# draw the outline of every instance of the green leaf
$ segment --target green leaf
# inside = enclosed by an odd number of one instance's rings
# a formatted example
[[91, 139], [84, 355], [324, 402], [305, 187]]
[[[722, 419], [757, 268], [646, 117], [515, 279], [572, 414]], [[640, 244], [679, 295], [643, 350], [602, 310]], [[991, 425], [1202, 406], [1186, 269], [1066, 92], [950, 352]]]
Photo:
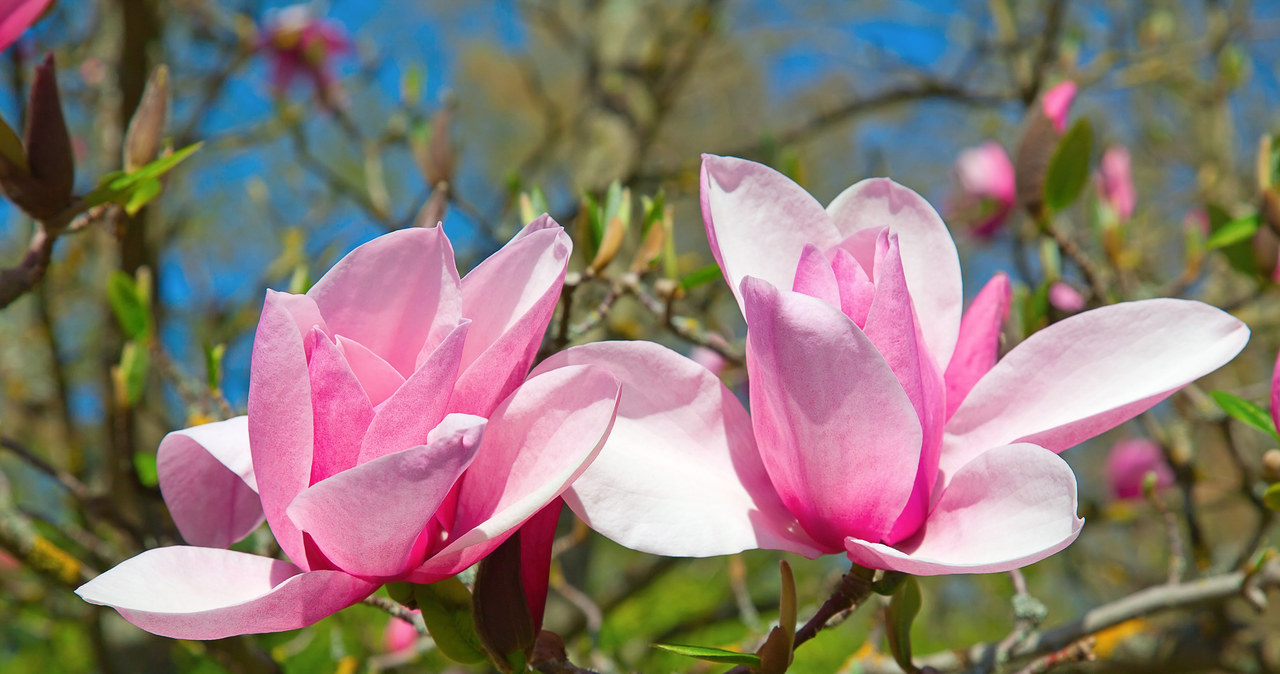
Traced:
[[1257, 213], [1247, 216], [1231, 220], [1215, 229], [1206, 242], [1206, 248], [1211, 250], [1221, 248], [1248, 241], [1258, 230], [1261, 224]]
[[440, 651], [447, 657], [461, 663], [478, 663], [488, 659], [474, 627], [471, 593], [455, 576], [432, 584], [414, 586], [414, 595], [427, 628]]
[[1273, 439], [1280, 441], [1275, 424], [1268, 411], [1260, 405], [1223, 391], [1214, 390], [1209, 394], [1227, 415], [1247, 425], [1269, 434]]
[[216, 391], [220, 389], [222, 378], [222, 365], [226, 349], [226, 343], [220, 343], [205, 348], [205, 357], [207, 381], [207, 385], [211, 391]]
[[760, 657], [754, 654], [738, 652], [715, 648], [674, 644], [652, 644], [653, 647], [683, 656], [720, 664], [743, 665], [753, 668], [758, 668], [762, 665]]
[[[1259, 276], [1258, 264], [1251, 246], [1249, 242], [1242, 242], [1237, 244], [1224, 247], [1221, 251], [1227, 259], [1230, 266], [1244, 275], [1254, 278]], [[1205, 208], [1210, 224], [1210, 236], [1218, 232], [1233, 220], [1231, 214], [1225, 209], [1217, 204], [1207, 203]]]
[[1023, 332], [1024, 338], [1039, 330], [1044, 321], [1049, 309], [1048, 292], [1051, 283], [1046, 281], [1040, 284], [1034, 293], [1028, 296], [1023, 313]]
[[132, 407], [139, 402], [144, 392], [149, 362], [147, 349], [137, 341], [131, 340], [124, 345], [119, 368], [123, 383], [123, 387], [127, 404]]
[[1053, 211], [1059, 211], [1070, 205], [1080, 194], [1087, 183], [1089, 174], [1089, 161], [1092, 151], [1093, 133], [1088, 120], [1082, 118], [1075, 123], [1060, 140], [1050, 160], [1045, 174], [1044, 193], [1044, 204]]
[[1265, 506], [1274, 511], [1280, 511], [1280, 483], [1276, 483], [1268, 486], [1263, 495], [1262, 499]]
[[[89, 207], [110, 203], [120, 204], [128, 208], [133, 207], [140, 208], [157, 195], [159, 186], [158, 179], [199, 149], [203, 143], [197, 143], [157, 159], [131, 172], [116, 171], [104, 175], [100, 180], [98, 186], [84, 198]], [[143, 196], [135, 197], [135, 193], [139, 193]]]
[[596, 241], [598, 245], [604, 240], [607, 227], [612, 219], [620, 215], [624, 204], [624, 198], [629, 203], [629, 195], [625, 193], [619, 181], [614, 180], [610, 185], [606, 193], [602, 215], [597, 225], [599, 229], [596, 233]]
[[154, 178], [149, 178], [136, 183], [130, 192], [124, 205], [126, 212], [130, 215], [134, 215], [150, 202], [160, 195], [162, 188], [161, 182]]
[[106, 289], [108, 302], [125, 335], [130, 339], [139, 339], [149, 332], [151, 321], [150, 305], [144, 300], [134, 279], [122, 271], [116, 270], [109, 276]]
[[138, 452], [133, 455], [133, 464], [140, 483], [147, 487], [156, 487], [158, 484], [158, 473], [156, 456], [152, 454]]
[[898, 592], [894, 594], [886, 611], [887, 634], [890, 650], [895, 660], [905, 672], [913, 673], [918, 671], [912, 663], [912, 651], [910, 637], [911, 626], [921, 607], [922, 602], [918, 582], [914, 577], [909, 577], [903, 583]]
[[691, 272], [684, 276], [680, 281], [680, 286], [685, 290], [689, 290], [709, 283], [721, 277], [721, 271], [718, 265], [714, 263]]
[[0, 154], [4, 159], [24, 172], [29, 173], [30, 169], [23, 144], [16, 132], [0, 117]]

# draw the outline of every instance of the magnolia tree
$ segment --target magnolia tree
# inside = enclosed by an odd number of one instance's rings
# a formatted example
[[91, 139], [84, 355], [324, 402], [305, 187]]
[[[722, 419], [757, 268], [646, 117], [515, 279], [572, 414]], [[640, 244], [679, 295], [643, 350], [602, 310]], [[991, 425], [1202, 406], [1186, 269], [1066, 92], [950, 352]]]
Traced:
[[1172, 5], [1042, 2], [878, 9], [824, 5], [592, 2], [345, 6], [19, 0], [0, 4], [0, 40], [12, 84], [0, 126], [0, 184], [7, 210], [0, 292], [0, 412], [0, 663], [6, 671], [630, 671], [839, 672], [1270, 671], [1280, 666], [1272, 595], [1280, 573], [1270, 541], [1280, 500], [1276, 307], [1280, 150], [1272, 147], [1276, 18], [1244, 2]]

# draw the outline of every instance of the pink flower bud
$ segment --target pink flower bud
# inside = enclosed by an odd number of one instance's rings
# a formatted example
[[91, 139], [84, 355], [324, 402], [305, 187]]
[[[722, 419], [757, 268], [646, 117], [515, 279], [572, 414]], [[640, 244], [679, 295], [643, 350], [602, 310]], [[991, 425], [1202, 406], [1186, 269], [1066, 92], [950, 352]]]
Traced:
[[1166, 488], [1174, 482], [1173, 470], [1165, 460], [1160, 447], [1152, 440], [1145, 438], [1123, 440], [1114, 445], [1107, 460], [1106, 467], [1106, 474], [1114, 496], [1119, 499], [1139, 499], [1143, 497], [1143, 484], [1148, 473], [1155, 473], [1157, 489]]
[[1059, 133], [1064, 133], [1066, 126], [1066, 122], [1070, 107], [1077, 92], [1077, 86], [1072, 80], [1059, 83], [1047, 91], [1042, 98], [1042, 109], [1044, 113], [1052, 122], [1055, 130]]
[[1075, 288], [1064, 282], [1059, 281], [1052, 283], [1048, 291], [1048, 297], [1050, 304], [1059, 310], [1068, 313], [1077, 313], [1085, 307], [1085, 301], [1083, 297]]
[[973, 233], [982, 238], [987, 238], [995, 234], [1006, 219], [1016, 200], [1016, 185], [1013, 165], [1003, 147], [994, 141], [989, 141], [978, 147], [965, 150], [957, 158], [955, 171], [961, 193], [953, 199], [952, 208], [955, 216], [973, 225]]
[[1113, 212], [1120, 223], [1125, 222], [1131, 218], [1136, 204], [1136, 194], [1131, 171], [1131, 159], [1128, 150], [1122, 146], [1114, 146], [1107, 149], [1102, 157], [1097, 177], [1097, 188], [1100, 200]]
[[[398, 653], [412, 648], [419, 637], [416, 627], [411, 623], [400, 618], [392, 617], [388, 622], [384, 635], [383, 643], [385, 651], [389, 653]], [[420, 611], [414, 609], [413, 613], [420, 615]]]

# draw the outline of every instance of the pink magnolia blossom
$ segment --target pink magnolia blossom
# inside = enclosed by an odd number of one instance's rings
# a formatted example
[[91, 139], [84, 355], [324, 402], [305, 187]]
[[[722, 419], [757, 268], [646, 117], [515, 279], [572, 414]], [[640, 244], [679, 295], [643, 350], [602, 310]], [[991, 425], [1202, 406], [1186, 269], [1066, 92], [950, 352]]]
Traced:
[[1068, 80], [1060, 83], [1046, 91], [1042, 99], [1042, 110], [1052, 123], [1055, 130], [1059, 133], [1063, 133], [1066, 128], [1066, 123], [1070, 107], [1077, 93], [1077, 85], [1072, 81]]
[[0, 0], [0, 50], [5, 49], [16, 41], [41, 15], [48, 7], [52, 0]]
[[973, 224], [973, 233], [981, 238], [988, 238], [996, 233], [1016, 203], [1016, 185], [1013, 165], [1003, 147], [994, 141], [988, 141], [980, 146], [964, 150], [957, 159], [955, 169], [960, 191], [953, 204], [953, 209], [957, 215]]
[[1136, 203], [1136, 194], [1131, 171], [1131, 159], [1128, 150], [1120, 145], [1107, 148], [1102, 157], [1096, 181], [1099, 199], [1115, 216], [1121, 224], [1132, 218]]
[[1065, 313], [1075, 313], [1081, 311], [1085, 306], [1085, 300], [1079, 291], [1067, 283], [1060, 281], [1056, 281], [1049, 286], [1048, 293], [1048, 301], [1052, 306]]
[[[304, 296], [268, 291], [254, 343], [247, 416], [170, 433], [160, 446], [157, 461], [162, 490], [178, 528], [191, 546], [152, 549], [118, 566], [76, 590], [87, 601], [114, 607], [133, 624], [166, 637], [202, 639], [301, 628], [364, 598], [388, 581], [428, 583], [450, 577], [476, 563], [523, 525], [522, 550], [545, 573], [526, 575], [525, 584], [534, 615], [541, 617], [547, 574], [535, 558], [547, 555], [563, 489], [594, 459], [613, 421], [619, 390], [617, 380], [599, 367], [569, 368], [525, 379], [560, 292], [570, 251], [569, 238], [545, 214], [460, 280], [450, 243], [440, 228], [402, 230], [371, 241], [346, 256]], [[220, 549], [250, 532], [264, 517], [289, 562]]]
[[[408, 650], [417, 642], [419, 635], [417, 629], [411, 622], [395, 617], [391, 617], [388, 622], [384, 633], [383, 644], [385, 651], [389, 653], [396, 653]], [[412, 612], [420, 616], [420, 611], [416, 610]]]
[[1080, 532], [1074, 474], [1057, 453], [1125, 421], [1235, 356], [1249, 338], [1246, 325], [1216, 308], [1189, 300], [1159, 299], [1113, 305], [1072, 316], [1033, 335], [997, 361], [999, 334], [1009, 300], [1008, 280], [1002, 274], [989, 282], [962, 317], [960, 265], [952, 239], [935, 211], [914, 192], [887, 179], [865, 180], [847, 189], [825, 209], [798, 185], [770, 168], [740, 159], [705, 156], [702, 174], [703, 213], [712, 249], [746, 317], [751, 414], [709, 371], [657, 345], [603, 342], [570, 349], [547, 360], [534, 371], [606, 362], [623, 387], [617, 422], [600, 456], [566, 494], [566, 502], [594, 529], [629, 547], [662, 555], [707, 556], [755, 548], [781, 549], [809, 556], [843, 553], [860, 565], [921, 575], [1008, 570], [1043, 558], [1068, 545]]
[[283, 95], [297, 78], [310, 81], [322, 103], [331, 104], [336, 102], [336, 81], [333, 74], [331, 56], [350, 50], [351, 44], [341, 26], [335, 22], [315, 17], [307, 5], [292, 5], [269, 13], [258, 48], [268, 55], [271, 67], [270, 84], [277, 95]]
[[1137, 438], [1117, 442], [1110, 451], [1106, 463], [1105, 470], [1113, 495], [1119, 499], [1143, 499], [1143, 485], [1148, 473], [1156, 473], [1156, 488], [1165, 488], [1174, 483], [1174, 472], [1166, 461], [1159, 445], [1147, 438]]

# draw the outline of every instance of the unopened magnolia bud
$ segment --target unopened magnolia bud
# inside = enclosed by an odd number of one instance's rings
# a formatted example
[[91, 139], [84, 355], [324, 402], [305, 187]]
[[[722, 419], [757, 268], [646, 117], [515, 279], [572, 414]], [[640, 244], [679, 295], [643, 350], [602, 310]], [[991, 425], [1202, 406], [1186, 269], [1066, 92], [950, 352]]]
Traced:
[[496, 664], [506, 672], [510, 656], [523, 653], [533, 645], [535, 639], [534, 624], [522, 582], [520, 532], [518, 531], [480, 562], [473, 588], [473, 603], [476, 634]]
[[159, 154], [167, 120], [169, 92], [168, 79], [168, 68], [164, 65], [159, 65], [153, 71], [147, 82], [142, 98], [130, 122], [126, 133], [123, 150], [123, 163], [125, 170], [131, 172], [155, 160]]
[[415, 160], [429, 185], [435, 185], [440, 182], [451, 180], [456, 160], [454, 149], [449, 135], [450, 113], [451, 104], [447, 104], [438, 110], [431, 120], [429, 127], [421, 129], [411, 137], [411, 149]]
[[1263, 477], [1267, 482], [1272, 483], [1280, 482], [1280, 449], [1270, 449], [1263, 454], [1262, 459], [1262, 473]]
[[1045, 175], [1065, 126], [1067, 114], [1076, 91], [1074, 83], [1064, 82], [1043, 93], [1029, 109], [1022, 136], [1015, 152], [1014, 165], [1016, 180], [1016, 190], [1018, 201], [1033, 219], [1039, 220], [1043, 215], [1043, 199]]
[[70, 138], [61, 106], [53, 57], [50, 53], [36, 69], [30, 95], [25, 133], [25, 145], [30, 180], [2, 180], [0, 184], [6, 195], [25, 211], [38, 220], [46, 220], [59, 213], [69, 205], [74, 184], [74, 157]]

